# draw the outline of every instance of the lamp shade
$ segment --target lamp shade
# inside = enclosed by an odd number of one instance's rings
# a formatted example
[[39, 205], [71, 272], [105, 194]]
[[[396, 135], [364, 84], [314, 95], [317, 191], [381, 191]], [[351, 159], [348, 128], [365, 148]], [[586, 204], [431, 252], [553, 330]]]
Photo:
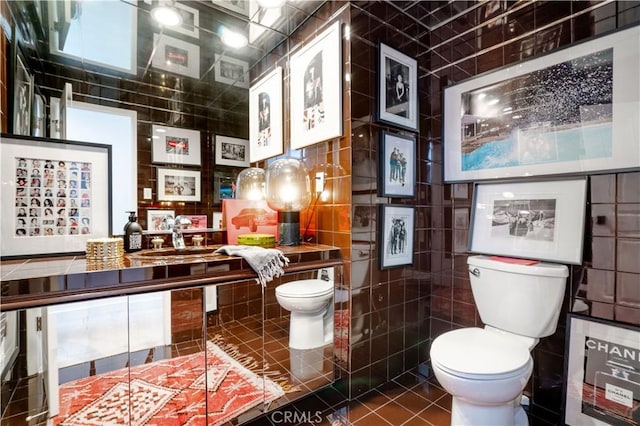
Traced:
[[236, 199], [251, 200], [260, 200], [265, 199], [265, 170], [257, 167], [243, 169], [238, 175], [236, 181]]
[[266, 173], [266, 198], [268, 206], [278, 212], [279, 245], [300, 245], [300, 211], [308, 207], [311, 200], [311, 186], [308, 171], [302, 162], [296, 159], [279, 159], [268, 166]]
[[268, 166], [266, 173], [266, 199], [269, 207], [277, 211], [288, 212], [298, 212], [308, 207], [311, 200], [311, 187], [308, 171], [302, 162], [296, 159], [278, 159]]

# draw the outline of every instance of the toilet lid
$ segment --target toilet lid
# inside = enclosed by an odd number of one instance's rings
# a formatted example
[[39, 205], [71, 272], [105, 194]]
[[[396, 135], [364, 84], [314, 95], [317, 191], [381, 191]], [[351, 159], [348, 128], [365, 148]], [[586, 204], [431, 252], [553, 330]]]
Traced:
[[288, 297], [310, 297], [327, 294], [333, 291], [334, 287], [333, 282], [316, 279], [309, 279], [307, 280], [302, 280], [294, 281], [277, 286], [275, 291], [279, 294]]
[[526, 368], [531, 358], [529, 350], [525, 345], [506, 335], [477, 328], [464, 328], [445, 333], [439, 336], [433, 341], [430, 352], [432, 361], [436, 363], [442, 368], [455, 375], [472, 378], [483, 375], [491, 375], [494, 380], [500, 376], [509, 377]]

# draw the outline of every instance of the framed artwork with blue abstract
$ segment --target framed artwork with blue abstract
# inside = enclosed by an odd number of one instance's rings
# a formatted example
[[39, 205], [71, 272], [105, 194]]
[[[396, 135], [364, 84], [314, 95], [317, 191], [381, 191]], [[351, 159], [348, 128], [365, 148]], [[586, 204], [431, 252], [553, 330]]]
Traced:
[[446, 182], [458, 182], [536, 176], [631, 170], [640, 167], [640, 127], [636, 125], [640, 112], [640, 27], [636, 26], [593, 39], [457, 83], [444, 88], [444, 177]]

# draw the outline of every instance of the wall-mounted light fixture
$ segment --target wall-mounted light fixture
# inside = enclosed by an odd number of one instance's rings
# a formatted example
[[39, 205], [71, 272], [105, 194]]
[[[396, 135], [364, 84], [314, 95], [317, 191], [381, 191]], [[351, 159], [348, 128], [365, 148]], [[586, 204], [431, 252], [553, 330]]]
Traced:
[[268, 206], [278, 212], [279, 245], [300, 245], [300, 212], [308, 207], [311, 200], [311, 185], [308, 170], [300, 160], [290, 158], [276, 160], [267, 167], [266, 174], [266, 198]]

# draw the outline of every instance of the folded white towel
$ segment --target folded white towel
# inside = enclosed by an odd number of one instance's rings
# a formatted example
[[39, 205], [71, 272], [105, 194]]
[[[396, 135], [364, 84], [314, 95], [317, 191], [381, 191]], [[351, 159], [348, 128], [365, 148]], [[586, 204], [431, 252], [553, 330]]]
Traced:
[[216, 250], [215, 253], [223, 253], [232, 256], [238, 256], [244, 259], [258, 275], [257, 281], [265, 288], [267, 282], [272, 281], [274, 277], [278, 277], [284, 275], [284, 267], [288, 266], [289, 260], [280, 250], [271, 248], [268, 249], [257, 246], [231, 245], [225, 245]]

